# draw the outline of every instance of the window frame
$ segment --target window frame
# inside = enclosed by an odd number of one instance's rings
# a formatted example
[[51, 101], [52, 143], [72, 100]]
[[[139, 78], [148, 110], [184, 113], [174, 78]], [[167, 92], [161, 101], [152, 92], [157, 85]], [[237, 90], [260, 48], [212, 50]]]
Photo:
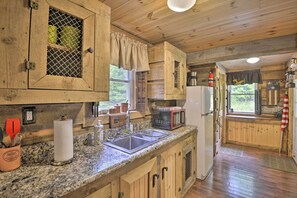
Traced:
[[[254, 85], [254, 94], [231, 94], [231, 86], [235, 86], [233, 85], [228, 85], [227, 88], [227, 114], [238, 115], [256, 115], [257, 109], [257, 102], [258, 98], [256, 97], [262, 97], [256, 95], [260, 93], [256, 93], [259, 92], [258, 83], [253, 83]], [[231, 95], [254, 95], [254, 110], [253, 112], [241, 111], [243, 112], [236, 111], [232, 111], [231, 113]]]
[[[136, 85], [135, 81], [136, 77], [136, 71], [134, 70], [127, 70], [123, 68], [119, 68], [117, 69], [122, 69], [127, 71], [127, 79], [129, 80], [124, 80], [113, 78], [110, 75], [109, 81], [111, 82], [120, 83], [124, 83], [128, 85], [128, 89], [126, 93], [126, 98], [129, 102], [129, 109], [135, 109], [136, 107]], [[105, 101], [101, 101], [99, 102], [103, 102]], [[112, 104], [115, 105], [117, 104]], [[110, 66], [112, 66], [111, 64]], [[110, 90], [109, 91], [110, 93]]]

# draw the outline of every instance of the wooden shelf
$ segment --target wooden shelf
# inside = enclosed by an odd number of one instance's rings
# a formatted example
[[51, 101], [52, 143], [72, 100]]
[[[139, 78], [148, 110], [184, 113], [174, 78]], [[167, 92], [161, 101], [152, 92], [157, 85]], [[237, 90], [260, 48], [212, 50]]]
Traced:
[[61, 50], [66, 52], [79, 53], [80, 53], [80, 51], [76, 49], [67, 48], [67, 47], [60, 45], [56, 44], [48, 43], [48, 47], [52, 48], [53, 49]]

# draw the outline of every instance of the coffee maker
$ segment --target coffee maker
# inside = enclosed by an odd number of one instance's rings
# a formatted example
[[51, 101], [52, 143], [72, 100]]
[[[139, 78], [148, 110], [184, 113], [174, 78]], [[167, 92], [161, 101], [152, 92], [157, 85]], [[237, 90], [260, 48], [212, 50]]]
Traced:
[[197, 86], [197, 72], [188, 72], [187, 75], [187, 86]]

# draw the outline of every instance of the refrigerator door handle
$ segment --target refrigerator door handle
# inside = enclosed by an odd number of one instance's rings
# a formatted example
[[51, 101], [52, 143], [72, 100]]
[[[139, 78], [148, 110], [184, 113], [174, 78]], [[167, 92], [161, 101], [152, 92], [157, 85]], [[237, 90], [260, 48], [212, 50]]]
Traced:
[[202, 116], [206, 116], [214, 113], [213, 112], [212, 110], [211, 112], [203, 114], [200, 115]]

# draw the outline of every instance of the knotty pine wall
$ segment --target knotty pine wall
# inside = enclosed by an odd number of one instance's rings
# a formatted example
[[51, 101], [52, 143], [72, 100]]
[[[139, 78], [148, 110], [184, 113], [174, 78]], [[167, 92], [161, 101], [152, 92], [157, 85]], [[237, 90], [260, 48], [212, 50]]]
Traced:
[[[21, 133], [23, 138], [22, 143], [24, 145], [33, 144], [38, 142], [42, 142], [46, 141], [53, 140], [53, 120], [60, 119], [61, 115], [67, 115], [67, 117], [73, 119], [74, 129], [74, 134], [84, 133], [88, 131], [87, 123], [92, 123], [94, 118], [92, 117], [91, 110], [91, 104], [79, 103], [72, 103], [70, 104], [55, 104], [33, 105], [20, 105], [0, 106], [0, 127], [4, 128], [5, 120], [8, 118], [19, 118], [21, 121]], [[31, 106], [36, 107], [36, 123], [34, 124], [22, 125], [22, 108]]]
[[[245, 145], [274, 150], [278, 150], [279, 149], [281, 133], [280, 127], [281, 121], [272, 119], [263, 119], [259, 118], [255, 119], [249, 118], [239, 118], [231, 117], [233, 118], [227, 117], [227, 142], [241, 145]], [[285, 150], [286, 145], [282, 146]]]
[[[226, 143], [232, 143], [251, 146], [268, 149], [275, 150], [279, 149], [280, 144], [281, 130], [281, 121], [275, 118], [275, 113], [280, 110], [283, 106], [283, 99], [285, 94], [287, 90], [284, 83], [285, 77], [286, 65], [272, 65], [260, 68], [263, 83], [258, 85], [258, 89], [261, 91], [261, 104], [262, 114], [255, 118], [251, 118], [247, 119], [243, 118], [227, 117], [226, 138]], [[266, 97], [266, 87], [269, 80], [278, 80], [280, 84], [280, 99], [277, 105], [268, 105]], [[287, 147], [288, 135], [289, 134], [285, 133], [283, 144], [282, 151], [287, 152]]]
[[[286, 90], [284, 81], [285, 77], [286, 65], [272, 65], [270, 66], [266, 66], [260, 68], [263, 83], [258, 85], [259, 90], [261, 90], [261, 102], [262, 114], [258, 117], [263, 117], [263, 119], [255, 118], [246, 119], [240, 118], [232, 118], [228, 117], [222, 122], [226, 125], [223, 126], [223, 138], [222, 136], [223, 143], [231, 143], [243, 145], [247, 145], [251, 146], [258, 147], [275, 150], [279, 148], [280, 134], [280, 127], [281, 121], [275, 118], [275, 112], [279, 111], [283, 106], [283, 100]], [[280, 100], [276, 106], [268, 105], [266, 97], [266, 87], [269, 80], [279, 80], [280, 84]], [[198, 77], [198, 85], [202, 85], [207, 86], [208, 81], [207, 80], [209, 71], [214, 68], [213, 64], [190, 67], [190, 71], [197, 71]], [[284, 142], [282, 150], [287, 152], [287, 133], [284, 137]], [[236, 72], [241, 70], [230, 70], [226, 72]]]
[[[73, 119], [74, 129], [74, 135], [84, 133], [91, 131], [94, 124], [96, 120], [101, 119], [106, 129], [108, 126], [109, 120], [109, 116], [103, 116], [99, 118], [93, 118], [92, 113], [91, 103], [70, 103], [66, 104], [56, 104], [34, 105], [8, 105], [6, 106], [0, 105], [0, 126], [3, 129], [6, 118], [12, 118], [14, 117], [22, 119], [22, 107], [35, 106], [36, 108], [36, 123], [28, 125], [21, 125], [21, 131], [23, 138], [22, 145], [26, 145], [53, 140], [53, 121], [60, 118], [62, 115], [67, 114], [68, 118]], [[112, 25], [111, 26], [111, 32], [121, 32], [125, 34], [129, 37], [133, 39], [148, 45], [151, 46], [151, 44]], [[132, 119], [142, 119], [143, 116], [139, 113], [132, 113]], [[157, 101], [157, 105], [166, 105], [166, 103], [164, 104]], [[4, 138], [8, 138], [7, 136]]]

